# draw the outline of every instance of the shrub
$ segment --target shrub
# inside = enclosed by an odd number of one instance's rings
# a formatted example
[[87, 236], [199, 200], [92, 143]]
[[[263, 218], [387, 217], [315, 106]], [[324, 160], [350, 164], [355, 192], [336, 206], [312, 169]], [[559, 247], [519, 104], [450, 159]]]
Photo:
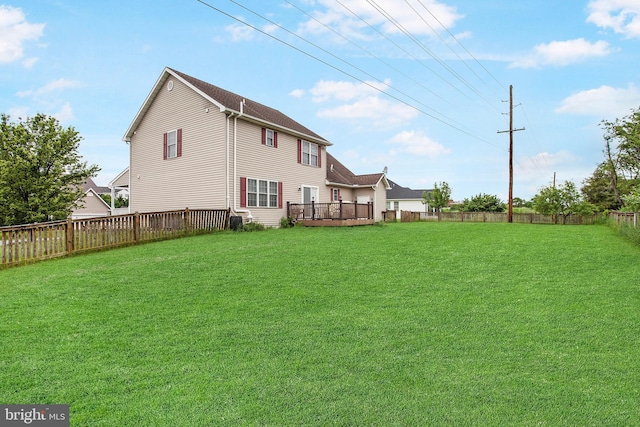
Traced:
[[294, 218], [291, 216], [287, 216], [289, 217], [282, 217], [280, 220], [280, 228], [287, 228], [295, 226], [296, 222]]
[[243, 225], [242, 231], [250, 232], [257, 231], [263, 231], [267, 229], [268, 228], [264, 225], [258, 222], [252, 221], [254, 222], [250, 222]]

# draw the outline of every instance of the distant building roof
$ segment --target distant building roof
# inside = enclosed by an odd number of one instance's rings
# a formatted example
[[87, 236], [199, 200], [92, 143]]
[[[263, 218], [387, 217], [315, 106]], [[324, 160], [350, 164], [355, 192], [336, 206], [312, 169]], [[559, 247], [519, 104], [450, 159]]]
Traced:
[[391, 180], [388, 180], [391, 187], [392, 188], [387, 190], [387, 200], [403, 200], [422, 199], [423, 192], [431, 192], [431, 189], [418, 189], [416, 190], [401, 186]]
[[89, 177], [82, 183], [81, 187], [84, 193], [91, 189], [98, 195], [103, 194], [110, 194], [111, 192], [110, 188], [105, 186], [97, 186], [93, 180]]

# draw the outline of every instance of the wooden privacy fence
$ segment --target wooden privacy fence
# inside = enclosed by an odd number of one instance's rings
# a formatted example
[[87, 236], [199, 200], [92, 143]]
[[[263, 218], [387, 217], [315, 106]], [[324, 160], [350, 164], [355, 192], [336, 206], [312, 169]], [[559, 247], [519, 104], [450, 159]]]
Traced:
[[16, 226], [0, 227], [0, 267], [26, 263], [32, 261], [68, 255], [85, 251], [116, 247], [149, 241], [173, 238], [187, 235], [227, 229], [229, 225], [230, 209], [216, 210], [185, 209], [178, 211], [139, 213], [106, 217], [60, 221]]
[[[420, 212], [401, 211], [401, 222], [409, 222], [422, 220], [426, 221], [457, 222], [507, 222], [507, 213], [503, 212], [441, 212], [431, 215], [426, 215]], [[597, 215], [581, 215], [571, 214], [566, 216], [560, 215], [546, 215], [534, 213], [513, 213], [512, 220], [515, 223], [544, 224], [586, 225], [590, 225], [595, 223], [598, 217]]]
[[618, 226], [625, 224], [630, 225], [634, 227], [638, 227], [639, 223], [639, 218], [640, 212], [625, 212], [613, 211], [608, 213], [608, 218]]

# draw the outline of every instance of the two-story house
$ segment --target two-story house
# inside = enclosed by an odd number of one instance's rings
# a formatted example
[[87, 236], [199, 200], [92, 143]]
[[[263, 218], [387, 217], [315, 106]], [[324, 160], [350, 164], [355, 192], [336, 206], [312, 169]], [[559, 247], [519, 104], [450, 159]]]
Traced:
[[286, 214], [286, 203], [330, 202], [339, 195], [344, 200], [373, 202], [377, 220], [386, 206], [386, 178], [383, 173], [363, 186], [356, 183], [329, 181], [329, 172], [335, 170], [337, 161], [328, 162], [327, 148], [332, 143], [279, 111], [169, 68], [165, 68], [158, 79], [123, 137], [130, 147], [129, 181], [130, 211], [148, 212], [190, 208], [229, 208], [237, 215], [272, 226], [277, 225]]

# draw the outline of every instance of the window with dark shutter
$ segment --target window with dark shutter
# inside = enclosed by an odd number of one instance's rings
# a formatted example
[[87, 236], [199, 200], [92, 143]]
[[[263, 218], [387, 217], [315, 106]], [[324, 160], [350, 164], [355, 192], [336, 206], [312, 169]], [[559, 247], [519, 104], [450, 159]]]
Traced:
[[182, 129], [178, 129], [163, 134], [163, 157], [165, 160], [169, 158], [182, 157]]
[[272, 147], [277, 148], [277, 132], [270, 129], [264, 128], [262, 128], [262, 144], [267, 146], [271, 146]]

